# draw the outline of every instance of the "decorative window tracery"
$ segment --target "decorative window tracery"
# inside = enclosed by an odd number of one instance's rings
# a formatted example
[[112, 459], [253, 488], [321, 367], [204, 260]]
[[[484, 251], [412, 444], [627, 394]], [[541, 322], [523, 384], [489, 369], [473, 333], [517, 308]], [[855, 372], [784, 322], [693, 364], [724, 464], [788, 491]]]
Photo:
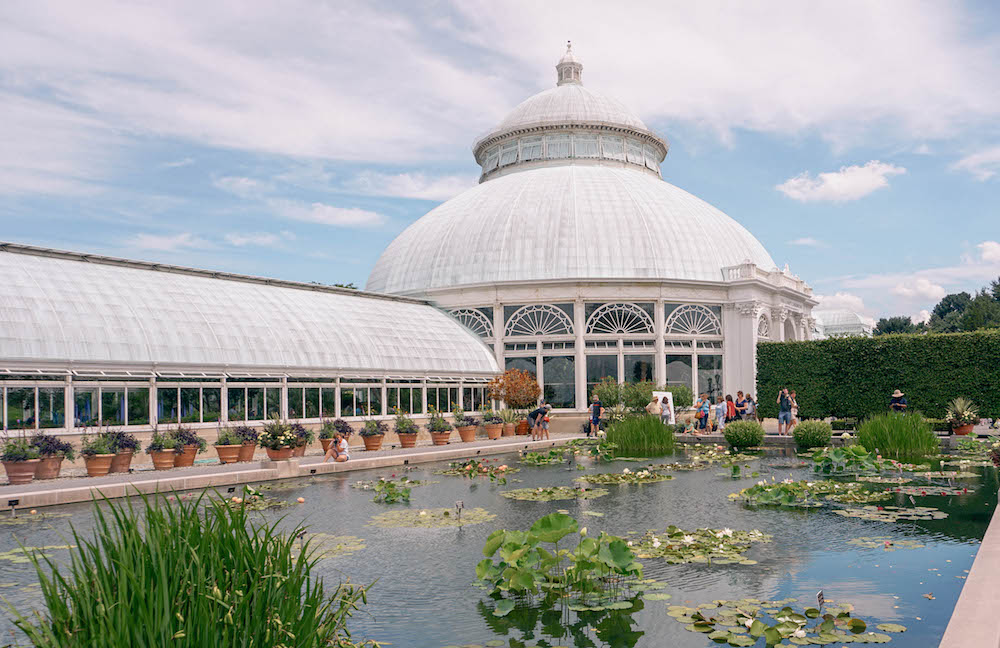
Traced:
[[451, 310], [450, 314], [460, 322], [464, 326], [483, 338], [493, 338], [493, 325], [489, 318], [481, 311], [470, 308]]
[[517, 336], [522, 335], [533, 336], [573, 334], [573, 324], [568, 315], [560, 309], [550, 305], [528, 305], [521, 308], [512, 314], [505, 327], [505, 336]]
[[586, 333], [591, 334], [652, 334], [654, 327], [653, 320], [647, 312], [635, 304], [629, 303], [612, 303], [603, 305], [594, 311], [587, 322]]
[[765, 316], [761, 316], [758, 321], [757, 330], [757, 335], [759, 339], [766, 340], [770, 340], [770, 326], [768, 321]]
[[665, 328], [667, 334], [698, 335], [722, 335], [720, 320], [712, 310], [702, 305], [687, 304], [674, 309], [667, 318]]

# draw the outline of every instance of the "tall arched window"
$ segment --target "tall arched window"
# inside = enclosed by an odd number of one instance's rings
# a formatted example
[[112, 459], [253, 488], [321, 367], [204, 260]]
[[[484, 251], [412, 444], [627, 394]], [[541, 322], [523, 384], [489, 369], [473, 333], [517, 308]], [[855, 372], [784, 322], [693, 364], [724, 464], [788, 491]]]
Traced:
[[672, 311], [666, 320], [665, 327], [666, 334], [697, 335], [722, 335], [720, 320], [712, 310], [704, 306], [691, 304], [681, 306]]
[[758, 339], [765, 340], [770, 340], [770, 327], [769, 322], [766, 317], [762, 315], [758, 320], [757, 329], [757, 333]]
[[653, 320], [647, 312], [635, 304], [629, 303], [613, 303], [603, 305], [594, 311], [587, 322], [586, 333], [591, 334], [652, 334], [654, 327]]
[[512, 314], [505, 327], [505, 336], [573, 335], [573, 325], [569, 316], [562, 310], [550, 305], [528, 305], [521, 308]]

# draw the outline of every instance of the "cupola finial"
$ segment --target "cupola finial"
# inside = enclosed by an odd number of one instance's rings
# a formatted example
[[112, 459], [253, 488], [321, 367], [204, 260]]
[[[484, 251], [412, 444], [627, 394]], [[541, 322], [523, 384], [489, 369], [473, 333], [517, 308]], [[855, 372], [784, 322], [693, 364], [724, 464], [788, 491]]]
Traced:
[[573, 54], [571, 41], [567, 41], [567, 51], [556, 65], [557, 71], [557, 85], [574, 84], [582, 85], [582, 64], [578, 62]]

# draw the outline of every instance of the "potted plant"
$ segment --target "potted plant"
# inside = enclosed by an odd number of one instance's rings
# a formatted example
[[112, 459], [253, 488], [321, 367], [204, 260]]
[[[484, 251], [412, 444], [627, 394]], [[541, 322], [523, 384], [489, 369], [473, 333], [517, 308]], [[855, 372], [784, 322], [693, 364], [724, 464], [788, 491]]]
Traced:
[[265, 423], [258, 437], [258, 444], [265, 448], [268, 456], [272, 461], [291, 459], [293, 447], [297, 440], [291, 431], [289, 426], [276, 417]]
[[108, 475], [115, 453], [111, 446], [107, 433], [99, 433], [93, 436], [84, 435], [81, 439], [81, 454], [84, 458], [88, 475], [92, 477]]
[[249, 462], [253, 460], [255, 451], [257, 447], [258, 435], [258, 431], [251, 427], [244, 425], [235, 427], [234, 431], [241, 445], [237, 461], [242, 462]]
[[308, 445], [315, 440], [315, 433], [299, 423], [293, 423], [289, 425], [289, 429], [295, 438], [295, 442], [293, 448], [292, 456], [300, 457], [304, 456]]
[[502, 435], [503, 425], [503, 419], [499, 414], [491, 409], [488, 409], [483, 412], [483, 420], [484, 428], [489, 439], [492, 440], [498, 439]]
[[174, 462], [178, 446], [178, 441], [174, 436], [160, 432], [154, 428], [149, 444], [146, 447], [146, 451], [150, 456], [153, 462], [155, 470], [167, 470], [174, 467]]
[[384, 421], [378, 421], [374, 419], [367, 419], [360, 432], [366, 451], [376, 451], [380, 449], [386, 432], [388, 428]]
[[[510, 369], [490, 381], [487, 385], [488, 396], [493, 400], [503, 401], [507, 406], [515, 410], [523, 410], [535, 405], [541, 393], [535, 374], [524, 370]], [[527, 422], [519, 414], [516, 434], [525, 435], [529, 433]]]
[[106, 433], [110, 448], [115, 454], [111, 464], [110, 473], [125, 473], [129, 471], [134, 454], [139, 451], [140, 445], [138, 440], [133, 434], [125, 432], [121, 430], [108, 430]]
[[978, 409], [972, 401], [963, 397], [957, 397], [949, 403], [946, 410], [945, 419], [951, 427], [955, 435], [968, 435], [972, 430], [975, 424], [979, 423]]
[[394, 430], [398, 437], [402, 448], [411, 448], [415, 447], [419, 429], [415, 422], [399, 409], [395, 409], [395, 421]]
[[475, 435], [479, 422], [476, 418], [467, 417], [463, 408], [457, 405], [455, 405], [452, 411], [455, 429], [458, 431], [462, 442], [471, 442], [475, 441]]
[[216, 450], [221, 464], [234, 463], [239, 461], [239, 457], [242, 446], [242, 441], [233, 428], [228, 426], [220, 428], [217, 439], [214, 444]]
[[333, 421], [329, 420], [323, 420], [319, 434], [319, 438], [322, 448], [324, 454], [328, 451], [331, 444], [337, 431]]
[[40, 462], [39, 458], [40, 452], [24, 437], [6, 438], [3, 443], [3, 452], [0, 456], [6, 471], [9, 485], [19, 485], [31, 483], [34, 477], [37, 466]]
[[503, 423], [502, 436], [515, 436], [517, 422], [519, 418], [517, 413], [510, 409], [503, 409], [500, 413], [500, 417]]
[[40, 459], [35, 471], [34, 479], [54, 479], [58, 477], [61, 470], [61, 465], [64, 459], [72, 461], [75, 457], [75, 452], [72, 445], [56, 436], [40, 432], [31, 438], [31, 443], [38, 451]]
[[437, 410], [431, 409], [427, 427], [431, 437], [433, 445], [446, 445], [449, 441], [452, 427]]
[[207, 447], [207, 442], [196, 433], [193, 429], [182, 425], [173, 430], [172, 435], [177, 441], [178, 450], [175, 456], [174, 467], [189, 467], [193, 465], [196, 455], [205, 451]]

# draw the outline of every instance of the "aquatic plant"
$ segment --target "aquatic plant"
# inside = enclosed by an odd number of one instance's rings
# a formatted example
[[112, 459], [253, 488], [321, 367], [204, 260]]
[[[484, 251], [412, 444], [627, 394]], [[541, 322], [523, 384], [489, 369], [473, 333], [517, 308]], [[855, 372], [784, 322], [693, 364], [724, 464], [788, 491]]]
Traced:
[[812, 456], [815, 472], [825, 474], [849, 472], [855, 474], [866, 472], [877, 472], [883, 470], [883, 465], [879, 456], [873, 452], [869, 452], [864, 445], [854, 445], [838, 448], [827, 448], [815, 452]]
[[939, 439], [919, 413], [898, 414], [893, 412], [870, 417], [858, 428], [858, 443], [866, 448], [873, 450], [883, 457], [889, 457], [899, 460], [910, 460], [938, 454], [939, 450]]
[[965, 488], [958, 488], [944, 487], [936, 485], [926, 485], [924, 486], [901, 486], [893, 488], [890, 492], [914, 496], [947, 496], [964, 495], [975, 491], [975, 489]]
[[819, 499], [820, 495], [838, 494], [861, 489], [861, 485], [857, 483], [845, 483], [833, 481], [808, 481], [787, 479], [781, 482], [772, 482], [760, 481], [755, 485], [729, 495], [730, 499], [743, 501], [748, 504], [766, 506], [778, 506], [800, 508], [816, 508], [824, 506], [824, 501]]
[[723, 431], [724, 436], [726, 440], [733, 448], [742, 449], [760, 446], [764, 439], [765, 433], [764, 429], [758, 422], [750, 420], [741, 420], [732, 422], [726, 425]]
[[939, 471], [930, 471], [921, 473], [920, 477], [931, 478], [945, 478], [949, 479], [972, 478], [982, 478], [981, 474], [965, 471], [954, 471], [943, 470]]
[[390, 479], [383, 478], [374, 482], [374, 487], [375, 495], [372, 502], [390, 504], [400, 502], [409, 502], [411, 489], [410, 487]]
[[923, 548], [927, 546], [913, 539], [896, 539], [889, 536], [877, 536], [873, 537], [860, 537], [848, 541], [847, 544], [860, 547], [874, 549], [880, 548], [884, 551], [890, 552], [899, 549], [912, 549]]
[[431, 528], [456, 527], [484, 523], [493, 519], [497, 516], [481, 508], [464, 509], [448, 508], [433, 508], [414, 510], [394, 510], [374, 516], [368, 525], [385, 528], [404, 527], [418, 527]]
[[824, 496], [829, 501], [845, 504], [867, 504], [892, 499], [893, 495], [892, 491], [868, 491], [857, 489], [852, 489], [841, 493], [835, 493]]
[[832, 438], [832, 428], [830, 424], [824, 421], [814, 420], [808, 420], [800, 423], [793, 428], [793, 437], [798, 448], [805, 449], [829, 446]]
[[659, 557], [665, 559], [668, 564], [698, 563], [754, 565], [757, 561], [744, 558], [742, 554], [746, 552], [754, 542], [770, 542], [773, 537], [758, 530], [740, 531], [727, 528], [721, 529], [702, 528], [688, 531], [672, 525], [661, 532], [649, 531], [640, 538], [628, 543], [636, 552], [639, 559]]
[[891, 506], [863, 506], [865, 507], [836, 509], [833, 513], [846, 517], [885, 522], [895, 522], [899, 520], [936, 520], [948, 518], [948, 514], [933, 507], [916, 507], [906, 508]]
[[642, 469], [635, 471], [626, 468], [620, 473], [600, 473], [585, 475], [578, 478], [574, 481], [598, 484], [641, 484], [658, 482], [670, 480], [674, 478], [672, 475], [666, 475], [648, 470]]
[[645, 415], [629, 417], [621, 421], [613, 423], [607, 428], [606, 435], [607, 442], [617, 446], [614, 453], [618, 456], [629, 457], [652, 457], [665, 455], [673, 452], [676, 442], [672, 428], [662, 423], [658, 417]]
[[366, 601], [366, 587], [340, 583], [333, 588], [312, 573], [316, 562], [307, 543], [303, 552], [296, 548], [296, 538], [304, 529], [295, 526], [288, 534], [279, 533], [276, 523], [256, 522], [243, 507], [232, 508], [220, 501], [205, 501], [202, 497], [171, 503], [143, 498], [146, 505], [140, 512], [129, 502], [106, 501], [94, 506], [95, 527], [92, 538], [73, 530], [73, 542], [79, 546], [67, 567], [44, 556], [32, 556], [47, 611], [27, 616], [15, 610], [15, 624], [37, 648], [165, 646], [335, 646], [355, 646], [346, 627], [349, 617]]
[[572, 453], [572, 450], [568, 448], [556, 448], [544, 453], [538, 452], [526, 452], [520, 458], [520, 462], [527, 465], [537, 466], [561, 464], [567, 462], [567, 455]]
[[451, 462], [448, 469], [435, 471], [435, 474], [466, 477], [470, 478], [487, 477], [492, 481], [502, 485], [506, 484], [508, 474], [518, 472], [518, 469], [509, 467], [505, 464], [495, 465], [490, 465], [488, 460], [471, 459], [463, 462]]
[[609, 490], [598, 488], [576, 488], [563, 486], [524, 488], [500, 492], [502, 496], [511, 499], [527, 501], [547, 501], [581, 499], [594, 499], [608, 494]]
[[[405, 476], [399, 478], [399, 485], [411, 488], [437, 483], [436, 481], [420, 480], [412, 480]], [[376, 485], [380, 481], [387, 479], [383, 477], [378, 480], [360, 480], [353, 483], [352, 487], [357, 489], [368, 490], [374, 490]], [[390, 479], [395, 479], [396, 475], [392, 474]]]
[[366, 548], [365, 540], [355, 536], [340, 536], [319, 532], [301, 532], [296, 538], [295, 549], [301, 552], [306, 547], [311, 553], [311, 557], [317, 560], [323, 560], [331, 558], [350, 555]]

